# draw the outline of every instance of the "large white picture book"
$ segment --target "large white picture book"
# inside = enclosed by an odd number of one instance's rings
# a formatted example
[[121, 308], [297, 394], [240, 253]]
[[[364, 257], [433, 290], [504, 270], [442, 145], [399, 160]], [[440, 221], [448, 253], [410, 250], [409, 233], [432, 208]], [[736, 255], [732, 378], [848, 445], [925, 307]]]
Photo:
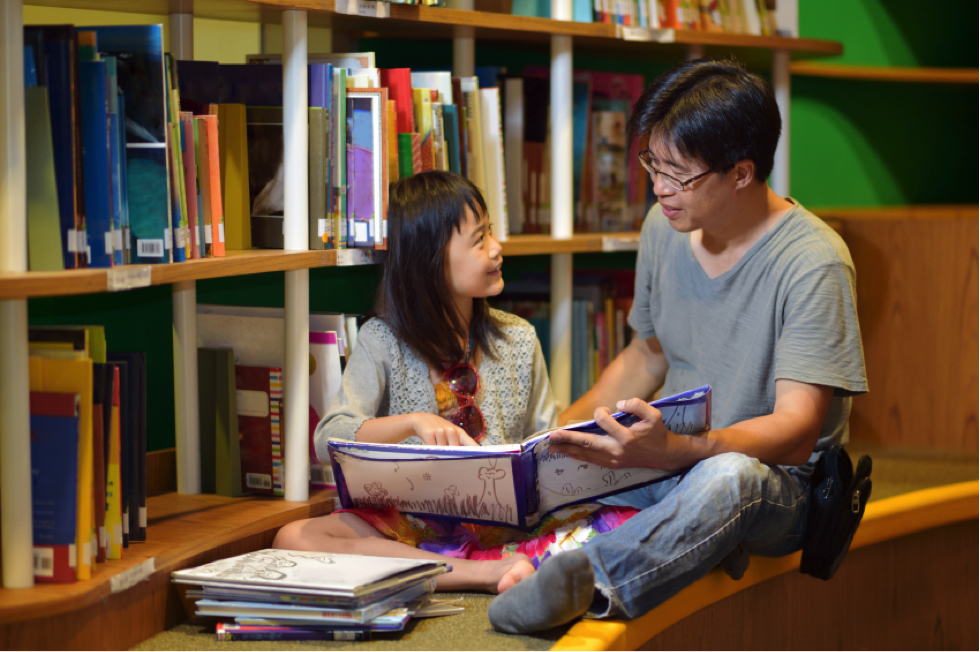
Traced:
[[[550, 451], [549, 430], [514, 445], [473, 447], [421, 446], [364, 443], [335, 439], [329, 440], [330, 460], [341, 501], [345, 508], [361, 507], [394, 508], [401, 512], [428, 517], [446, 518], [527, 529], [533, 528], [545, 515], [567, 505], [589, 501], [661, 480], [674, 474], [651, 468], [608, 468], [578, 461]], [[659, 409], [667, 429], [679, 434], [696, 434], [710, 429], [710, 386], [706, 386], [650, 403]], [[563, 429], [604, 435], [604, 431], [592, 421]], [[639, 419], [632, 414], [618, 413], [612, 416], [628, 427]]]

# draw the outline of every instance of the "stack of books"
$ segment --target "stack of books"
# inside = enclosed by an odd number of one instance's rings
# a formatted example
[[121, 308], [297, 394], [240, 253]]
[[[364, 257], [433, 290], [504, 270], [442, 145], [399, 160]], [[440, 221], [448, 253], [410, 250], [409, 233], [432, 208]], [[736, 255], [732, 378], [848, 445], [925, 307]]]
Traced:
[[194, 586], [186, 592], [187, 597], [196, 600], [196, 615], [218, 617], [234, 622], [221, 622], [215, 627], [219, 640], [362, 640], [370, 638], [372, 632], [402, 630], [417, 608], [435, 588], [437, 576], [452, 569], [445, 562], [267, 549], [172, 573], [174, 583]]

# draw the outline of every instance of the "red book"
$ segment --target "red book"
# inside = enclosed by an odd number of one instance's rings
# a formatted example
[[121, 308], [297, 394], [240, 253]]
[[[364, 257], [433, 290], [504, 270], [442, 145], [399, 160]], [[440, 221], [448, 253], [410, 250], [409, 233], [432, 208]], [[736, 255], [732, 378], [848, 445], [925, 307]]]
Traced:
[[389, 89], [389, 98], [396, 101], [397, 113], [397, 133], [411, 133], [416, 132], [413, 113], [413, 101], [411, 79], [411, 70], [407, 68], [397, 68], [393, 69], [379, 69], [381, 86]]
[[210, 190], [210, 212], [212, 231], [212, 256], [225, 256], [225, 227], [223, 213], [221, 190], [219, 139], [217, 116], [208, 115], [198, 118], [204, 121], [207, 135], [207, 162], [201, 160], [201, 165], [206, 168], [201, 172], [208, 175], [208, 186]]
[[281, 440], [282, 369], [276, 368], [236, 365], [235, 373], [238, 425], [240, 436], [241, 480], [243, 492], [283, 496]]
[[201, 258], [199, 239], [198, 209], [197, 198], [198, 197], [194, 131], [194, 121], [193, 114], [188, 111], [180, 114], [180, 125], [183, 137], [182, 161], [184, 172], [184, 179], [187, 201], [188, 222], [190, 233], [190, 258], [194, 259]]

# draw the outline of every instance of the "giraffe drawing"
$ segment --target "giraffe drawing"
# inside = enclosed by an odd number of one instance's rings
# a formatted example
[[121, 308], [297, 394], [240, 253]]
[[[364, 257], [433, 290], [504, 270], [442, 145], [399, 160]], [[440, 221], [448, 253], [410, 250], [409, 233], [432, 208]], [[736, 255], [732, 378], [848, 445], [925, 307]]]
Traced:
[[492, 513], [496, 513], [503, 508], [497, 496], [496, 485], [496, 481], [506, 477], [506, 471], [503, 469], [496, 469], [497, 459], [489, 459], [490, 467], [480, 467], [478, 477], [484, 484], [483, 492], [479, 502]]

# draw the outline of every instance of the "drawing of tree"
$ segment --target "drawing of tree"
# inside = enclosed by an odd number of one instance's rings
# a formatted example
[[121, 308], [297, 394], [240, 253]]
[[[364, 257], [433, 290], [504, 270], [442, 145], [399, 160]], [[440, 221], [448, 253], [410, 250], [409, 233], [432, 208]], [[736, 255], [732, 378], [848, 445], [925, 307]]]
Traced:
[[483, 492], [480, 499], [480, 503], [488, 507], [493, 511], [493, 506], [502, 507], [497, 496], [496, 487], [496, 481], [506, 477], [506, 470], [496, 468], [497, 459], [489, 459], [490, 467], [480, 467], [478, 477], [484, 484]]

